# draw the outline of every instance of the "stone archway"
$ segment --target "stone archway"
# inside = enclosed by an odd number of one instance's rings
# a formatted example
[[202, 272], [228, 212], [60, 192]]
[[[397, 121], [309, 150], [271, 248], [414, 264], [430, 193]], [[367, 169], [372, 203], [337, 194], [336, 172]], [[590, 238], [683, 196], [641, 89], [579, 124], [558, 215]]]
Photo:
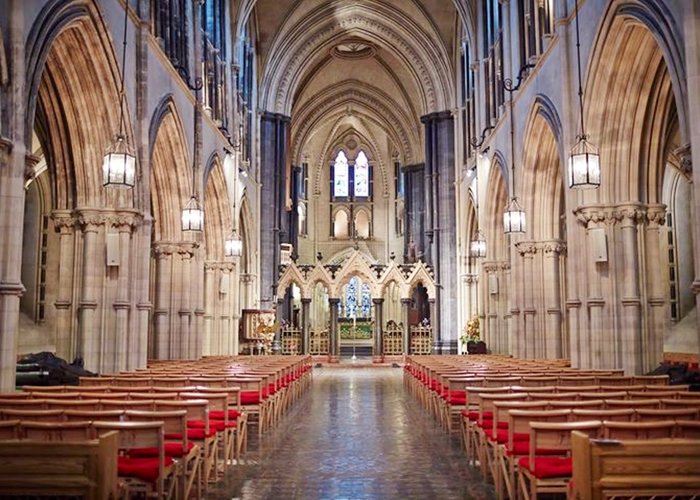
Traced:
[[[612, 1], [593, 50], [585, 95], [606, 97], [588, 101], [585, 113], [592, 138], [600, 146], [603, 182], [599, 190], [577, 196], [575, 212], [580, 225], [571, 238], [571, 245], [581, 249], [578, 256], [587, 279], [577, 285], [576, 293], [586, 309], [571, 319], [572, 362], [575, 366], [595, 368], [622, 368], [629, 374], [642, 373], [654, 368], [661, 361], [669, 311], [668, 277], [661, 272], [668, 268], [665, 220], [667, 209], [662, 203], [663, 179], [670, 151], [669, 140], [675, 127], [682, 143], [688, 141], [686, 116], [687, 110], [684, 69], [679, 49], [682, 45], [678, 30], [669, 23], [672, 18], [663, 14], [663, 6], [654, 1], [642, 6], [639, 2]], [[592, 257], [595, 248], [604, 245], [608, 251], [596, 262]]]

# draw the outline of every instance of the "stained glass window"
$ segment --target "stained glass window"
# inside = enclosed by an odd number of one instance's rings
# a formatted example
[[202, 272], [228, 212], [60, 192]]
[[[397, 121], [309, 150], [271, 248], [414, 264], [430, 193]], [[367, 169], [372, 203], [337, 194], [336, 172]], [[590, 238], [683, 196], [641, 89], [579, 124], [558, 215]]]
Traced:
[[359, 280], [357, 277], [353, 277], [349, 282], [346, 287], [345, 306], [346, 317], [356, 317], [357, 313], [358, 299], [357, 295], [358, 289]]
[[355, 161], [354, 172], [354, 193], [355, 197], [369, 197], [369, 163], [364, 151], [360, 151]]
[[371, 311], [371, 296], [369, 284], [365, 283], [362, 283], [361, 288], [361, 308], [362, 312], [361, 316], [365, 318], [369, 318]]
[[341, 150], [337, 155], [334, 163], [333, 180], [333, 193], [335, 197], [346, 197], [349, 195], [348, 182], [348, 161], [345, 153]]

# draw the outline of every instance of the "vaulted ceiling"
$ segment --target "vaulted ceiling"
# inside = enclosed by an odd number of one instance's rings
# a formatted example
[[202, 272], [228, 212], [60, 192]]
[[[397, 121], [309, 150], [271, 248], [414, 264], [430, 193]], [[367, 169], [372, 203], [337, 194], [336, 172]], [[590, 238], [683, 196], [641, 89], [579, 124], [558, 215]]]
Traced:
[[382, 171], [397, 157], [405, 164], [422, 161], [422, 128], [420, 117], [426, 114], [452, 109], [455, 104], [455, 71], [462, 34], [463, 0], [257, 0], [251, 11], [256, 24], [260, 109], [292, 117], [292, 155], [295, 163], [311, 157], [313, 163], [323, 164], [329, 151], [344, 138], [351, 137], [373, 151]]

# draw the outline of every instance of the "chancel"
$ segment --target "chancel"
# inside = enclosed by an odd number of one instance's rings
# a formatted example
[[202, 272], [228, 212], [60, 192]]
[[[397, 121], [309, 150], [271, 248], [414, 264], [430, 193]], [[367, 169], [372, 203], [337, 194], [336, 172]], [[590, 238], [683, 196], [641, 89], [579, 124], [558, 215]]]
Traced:
[[[654, 483], [625, 468], [631, 489], [600, 492], [606, 460], [659, 461], [654, 478], [678, 472], [666, 495], [698, 494], [700, 484], [685, 477], [662, 450], [674, 449], [690, 463], [698, 457], [686, 440], [699, 437], [700, 277], [700, 177], [692, 156], [700, 149], [700, 0], [4, 0], [0, 8], [0, 455], [19, 464], [42, 455], [28, 440], [51, 441], [55, 456], [76, 452], [62, 441], [85, 441], [74, 461], [92, 464], [87, 472], [55, 494], [93, 498], [123, 497], [378, 498], [536, 497], [540, 494], [659, 496]], [[46, 490], [23, 490], [23, 476], [0, 472], [0, 495], [48, 495], [61, 472], [45, 462]], [[634, 442], [641, 437], [671, 440], [648, 448]], [[599, 439], [621, 440], [618, 459]], [[446, 459], [430, 476], [437, 455]]]

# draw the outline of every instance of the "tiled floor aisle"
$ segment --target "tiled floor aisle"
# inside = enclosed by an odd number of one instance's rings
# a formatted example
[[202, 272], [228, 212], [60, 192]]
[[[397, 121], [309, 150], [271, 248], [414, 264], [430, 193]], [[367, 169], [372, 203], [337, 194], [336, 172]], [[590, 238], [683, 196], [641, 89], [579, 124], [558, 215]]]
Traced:
[[403, 389], [402, 370], [398, 368], [315, 368], [312, 388], [284, 418], [279, 427], [248, 453], [249, 465], [233, 466], [209, 497], [217, 499], [455, 499], [493, 498], [493, 489], [481, 481], [477, 472], [469, 467], [456, 439], [450, 440]]

